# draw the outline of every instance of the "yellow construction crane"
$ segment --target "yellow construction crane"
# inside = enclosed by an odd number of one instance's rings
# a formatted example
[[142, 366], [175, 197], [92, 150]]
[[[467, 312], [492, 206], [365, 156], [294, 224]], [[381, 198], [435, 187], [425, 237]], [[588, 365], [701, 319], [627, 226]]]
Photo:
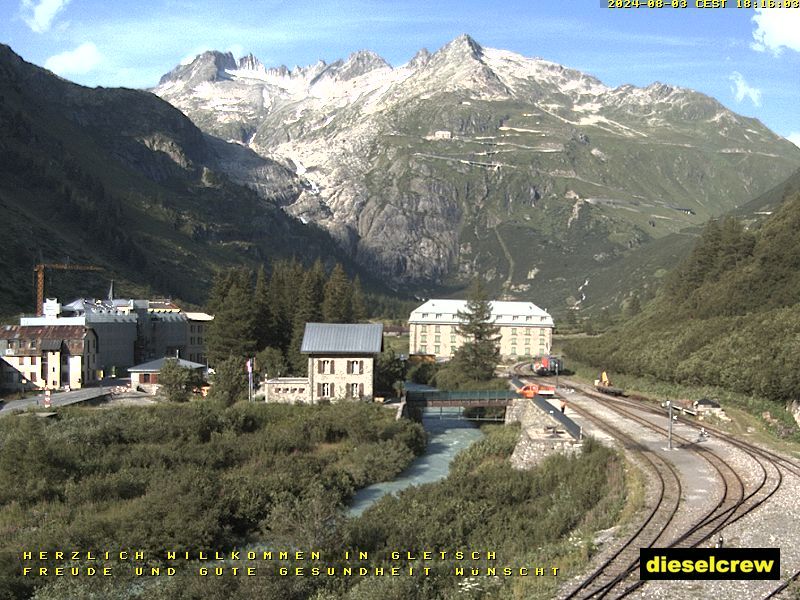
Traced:
[[91, 265], [85, 265], [66, 263], [40, 263], [33, 268], [36, 275], [36, 306], [37, 316], [43, 315], [44, 291], [44, 287], [45, 269], [70, 270], [95, 271], [103, 271], [102, 267]]

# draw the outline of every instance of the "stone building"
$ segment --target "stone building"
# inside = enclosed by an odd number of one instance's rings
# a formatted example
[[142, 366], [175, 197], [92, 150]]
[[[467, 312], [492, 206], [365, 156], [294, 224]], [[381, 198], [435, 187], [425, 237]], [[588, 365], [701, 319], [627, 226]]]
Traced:
[[[552, 347], [553, 320], [549, 313], [530, 302], [491, 301], [493, 323], [498, 327], [498, 347], [502, 357], [511, 359], [549, 354]], [[449, 299], [432, 299], [414, 310], [409, 317], [409, 346], [410, 354], [421, 354], [432, 355], [441, 360], [450, 359], [464, 342], [457, 330], [461, 321], [457, 313], [466, 311], [468, 301]]]
[[382, 350], [383, 324], [343, 324], [307, 323], [301, 347], [301, 353], [308, 355], [308, 377], [276, 378], [265, 381], [263, 385], [266, 402], [302, 402], [316, 404], [322, 401], [369, 401], [373, 399], [375, 368], [375, 359]]

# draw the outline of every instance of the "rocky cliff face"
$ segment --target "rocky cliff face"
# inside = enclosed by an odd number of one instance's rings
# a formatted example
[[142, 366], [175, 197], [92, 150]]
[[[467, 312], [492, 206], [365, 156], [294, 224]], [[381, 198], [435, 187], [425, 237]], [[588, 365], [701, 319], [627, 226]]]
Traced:
[[[99, 294], [112, 278], [131, 293], [158, 293], [200, 304], [205, 301], [215, 270], [235, 264], [256, 265], [270, 259], [294, 257], [311, 261], [320, 256], [329, 263], [348, 260], [328, 235], [289, 216], [281, 207], [295, 203], [303, 191], [303, 183], [292, 170], [241, 145], [215, 138], [202, 131], [171, 105], [148, 92], [125, 89], [89, 89], [69, 82], [22, 60], [8, 47], [0, 44], [0, 220], [6, 228], [4, 283], [0, 288], [0, 306], [10, 313], [29, 308], [30, 265], [36, 262], [57, 262], [69, 259], [98, 265], [105, 268], [100, 289], [61, 288], [63, 293]], [[219, 80], [231, 64], [224, 55], [207, 55], [216, 70], [206, 70], [202, 77]], [[195, 78], [203, 69], [190, 68], [181, 72]]]
[[[407, 64], [394, 68], [372, 52], [360, 51], [343, 60], [306, 67], [266, 69], [252, 55], [235, 62], [232, 56], [208, 52], [165, 76], [154, 92], [182, 110], [204, 131], [232, 141], [292, 170], [299, 182], [298, 195], [281, 194], [286, 212], [325, 227], [358, 262], [397, 282], [435, 287], [481, 273], [496, 289], [514, 297], [530, 297], [535, 288], [538, 301], [564, 305], [577, 302], [576, 292], [596, 264], [606, 264], [650, 241], [702, 221], [748, 200], [789, 175], [800, 162], [800, 150], [753, 120], [734, 114], [712, 98], [686, 89], [665, 85], [608, 87], [593, 77], [548, 61], [484, 47], [463, 35], [432, 54], [423, 49]], [[235, 160], [224, 164], [231, 177], [269, 194], [270, 183]]]

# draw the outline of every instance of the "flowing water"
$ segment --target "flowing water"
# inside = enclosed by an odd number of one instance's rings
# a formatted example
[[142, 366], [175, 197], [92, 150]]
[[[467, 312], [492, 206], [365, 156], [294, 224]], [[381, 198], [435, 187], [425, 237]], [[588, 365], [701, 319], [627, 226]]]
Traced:
[[[425, 453], [414, 461], [410, 466], [393, 480], [372, 485], [362, 489], [355, 494], [348, 511], [348, 516], [358, 516], [385, 494], [398, 492], [410, 486], [433, 482], [447, 477], [450, 463], [458, 452], [466, 448], [484, 435], [473, 423], [465, 420], [441, 419], [439, 409], [426, 409], [423, 419], [423, 424], [428, 434], [428, 442]], [[444, 416], [456, 417], [459, 409], [444, 409]]]

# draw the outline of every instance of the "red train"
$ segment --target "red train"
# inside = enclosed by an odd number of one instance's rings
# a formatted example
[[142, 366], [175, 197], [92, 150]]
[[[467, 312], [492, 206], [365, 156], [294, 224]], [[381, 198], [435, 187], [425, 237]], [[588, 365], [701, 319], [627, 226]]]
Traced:
[[563, 361], [558, 357], [550, 355], [544, 355], [546, 356], [537, 357], [531, 365], [531, 368], [535, 374], [540, 376], [557, 375], [563, 372]]

